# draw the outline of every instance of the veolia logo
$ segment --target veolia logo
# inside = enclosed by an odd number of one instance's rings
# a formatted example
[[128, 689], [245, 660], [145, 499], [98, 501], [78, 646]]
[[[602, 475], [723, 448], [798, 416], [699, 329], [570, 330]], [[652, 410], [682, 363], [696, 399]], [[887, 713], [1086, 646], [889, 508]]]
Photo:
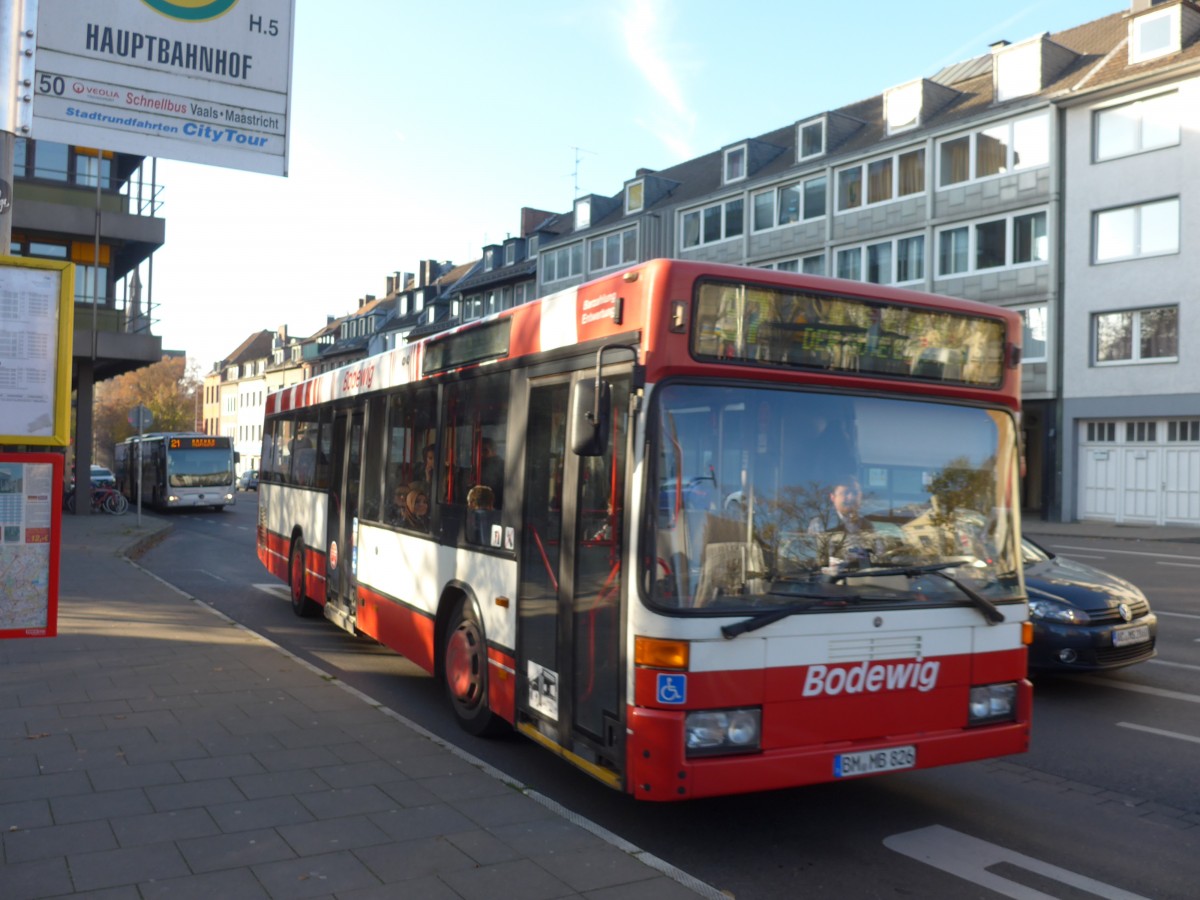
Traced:
[[214, 19], [227, 13], [239, 0], [141, 0], [144, 4], [159, 13], [170, 18], [187, 22], [198, 22]]

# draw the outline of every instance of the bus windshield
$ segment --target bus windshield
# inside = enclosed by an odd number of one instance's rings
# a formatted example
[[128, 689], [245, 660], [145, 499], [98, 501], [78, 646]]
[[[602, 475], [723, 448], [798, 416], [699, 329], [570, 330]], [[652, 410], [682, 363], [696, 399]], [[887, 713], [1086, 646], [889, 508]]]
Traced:
[[170, 450], [168, 460], [168, 484], [172, 487], [215, 487], [231, 484], [233, 479], [232, 462], [232, 454], [228, 448], [206, 449], [189, 449]]
[[677, 611], [740, 613], [794, 607], [818, 610], [925, 603], [960, 604], [1014, 600], [1023, 597], [1016, 526], [1017, 449], [1015, 424], [1009, 412], [937, 402], [752, 387], [671, 383], [656, 391], [652, 452], [655, 465], [646, 534], [655, 544], [644, 555], [656, 562], [646, 590], [653, 605]]

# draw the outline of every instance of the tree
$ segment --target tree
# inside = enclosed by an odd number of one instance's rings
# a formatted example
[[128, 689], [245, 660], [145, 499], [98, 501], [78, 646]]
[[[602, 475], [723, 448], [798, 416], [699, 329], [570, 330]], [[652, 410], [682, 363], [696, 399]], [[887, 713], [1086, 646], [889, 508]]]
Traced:
[[194, 370], [188, 371], [184, 357], [165, 357], [159, 362], [97, 384], [95, 393], [94, 434], [97, 462], [112, 465], [113, 447], [137, 431], [128, 422], [129, 412], [139, 404], [146, 406], [154, 415], [152, 429], [157, 432], [196, 431], [197, 405], [202, 384]]

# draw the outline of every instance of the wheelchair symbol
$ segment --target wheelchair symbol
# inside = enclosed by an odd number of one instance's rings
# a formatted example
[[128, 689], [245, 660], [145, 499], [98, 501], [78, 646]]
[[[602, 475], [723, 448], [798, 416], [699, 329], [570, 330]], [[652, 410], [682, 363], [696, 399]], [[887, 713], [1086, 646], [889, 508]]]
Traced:
[[686, 675], [676, 675], [659, 673], [657, 677], [657, 699], [660, 704], [683, 704], [686, 700]]

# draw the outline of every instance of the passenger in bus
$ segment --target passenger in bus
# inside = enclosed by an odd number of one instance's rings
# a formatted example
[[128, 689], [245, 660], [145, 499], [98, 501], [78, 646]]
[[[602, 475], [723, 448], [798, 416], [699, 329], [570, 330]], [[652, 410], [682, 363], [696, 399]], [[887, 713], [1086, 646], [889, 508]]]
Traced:
[[407, 495], [409, 489], [407, 485], [402, 483], [397, 483], [393, 490], [392, 498], [387, 510], [387, 523], [395, 525], [404, 524], [405, 519]]
[[431, 486], [435, 483], [436, 461], [436, 454], [434, 444], [428, 444], [424, 450], [424, 481]]
[[829, 506], [824, 513], [811, 519], [808, 528], [810, 533], [835, 532], [850, 534], [873, 531], [873, 525], [861, 513], [862, 491], [858, 478], [852, 474], [847, 474], [837, 478], [829, 495]]
[[492, 488], [484, 484], [479, 484], [471, 488], [467, 495], [467, 505], [469, 510], [474, 511], [490, 511], [495, 509], [494, 494]]
[[467, 538], [470, 542], [486, 546], [492, 545], [492, 526], [498, 519], [498, 515], [495, 511], [494, 497], [491, 487], [478, 483], [468, 491], [467, 498], [468, 517], [467, 522]]
[[423, 531], [428, 531], [430, 523], [429, 514], [430, 509], [429, 498], [429, 488], [427, 482], [413, 482], [405, 495], [402, 515], [403, 517], [403, 526]]
[[480, 470], [480, 480], [481, 484], [490, 488], [494, 499], [494, 509], [501, 509], [503, 504], [504, 472], [504, 459], [497, 454], [495, 442], [492, 438], [484, 437], [481, 441], [481, 450], [482, 458]]

